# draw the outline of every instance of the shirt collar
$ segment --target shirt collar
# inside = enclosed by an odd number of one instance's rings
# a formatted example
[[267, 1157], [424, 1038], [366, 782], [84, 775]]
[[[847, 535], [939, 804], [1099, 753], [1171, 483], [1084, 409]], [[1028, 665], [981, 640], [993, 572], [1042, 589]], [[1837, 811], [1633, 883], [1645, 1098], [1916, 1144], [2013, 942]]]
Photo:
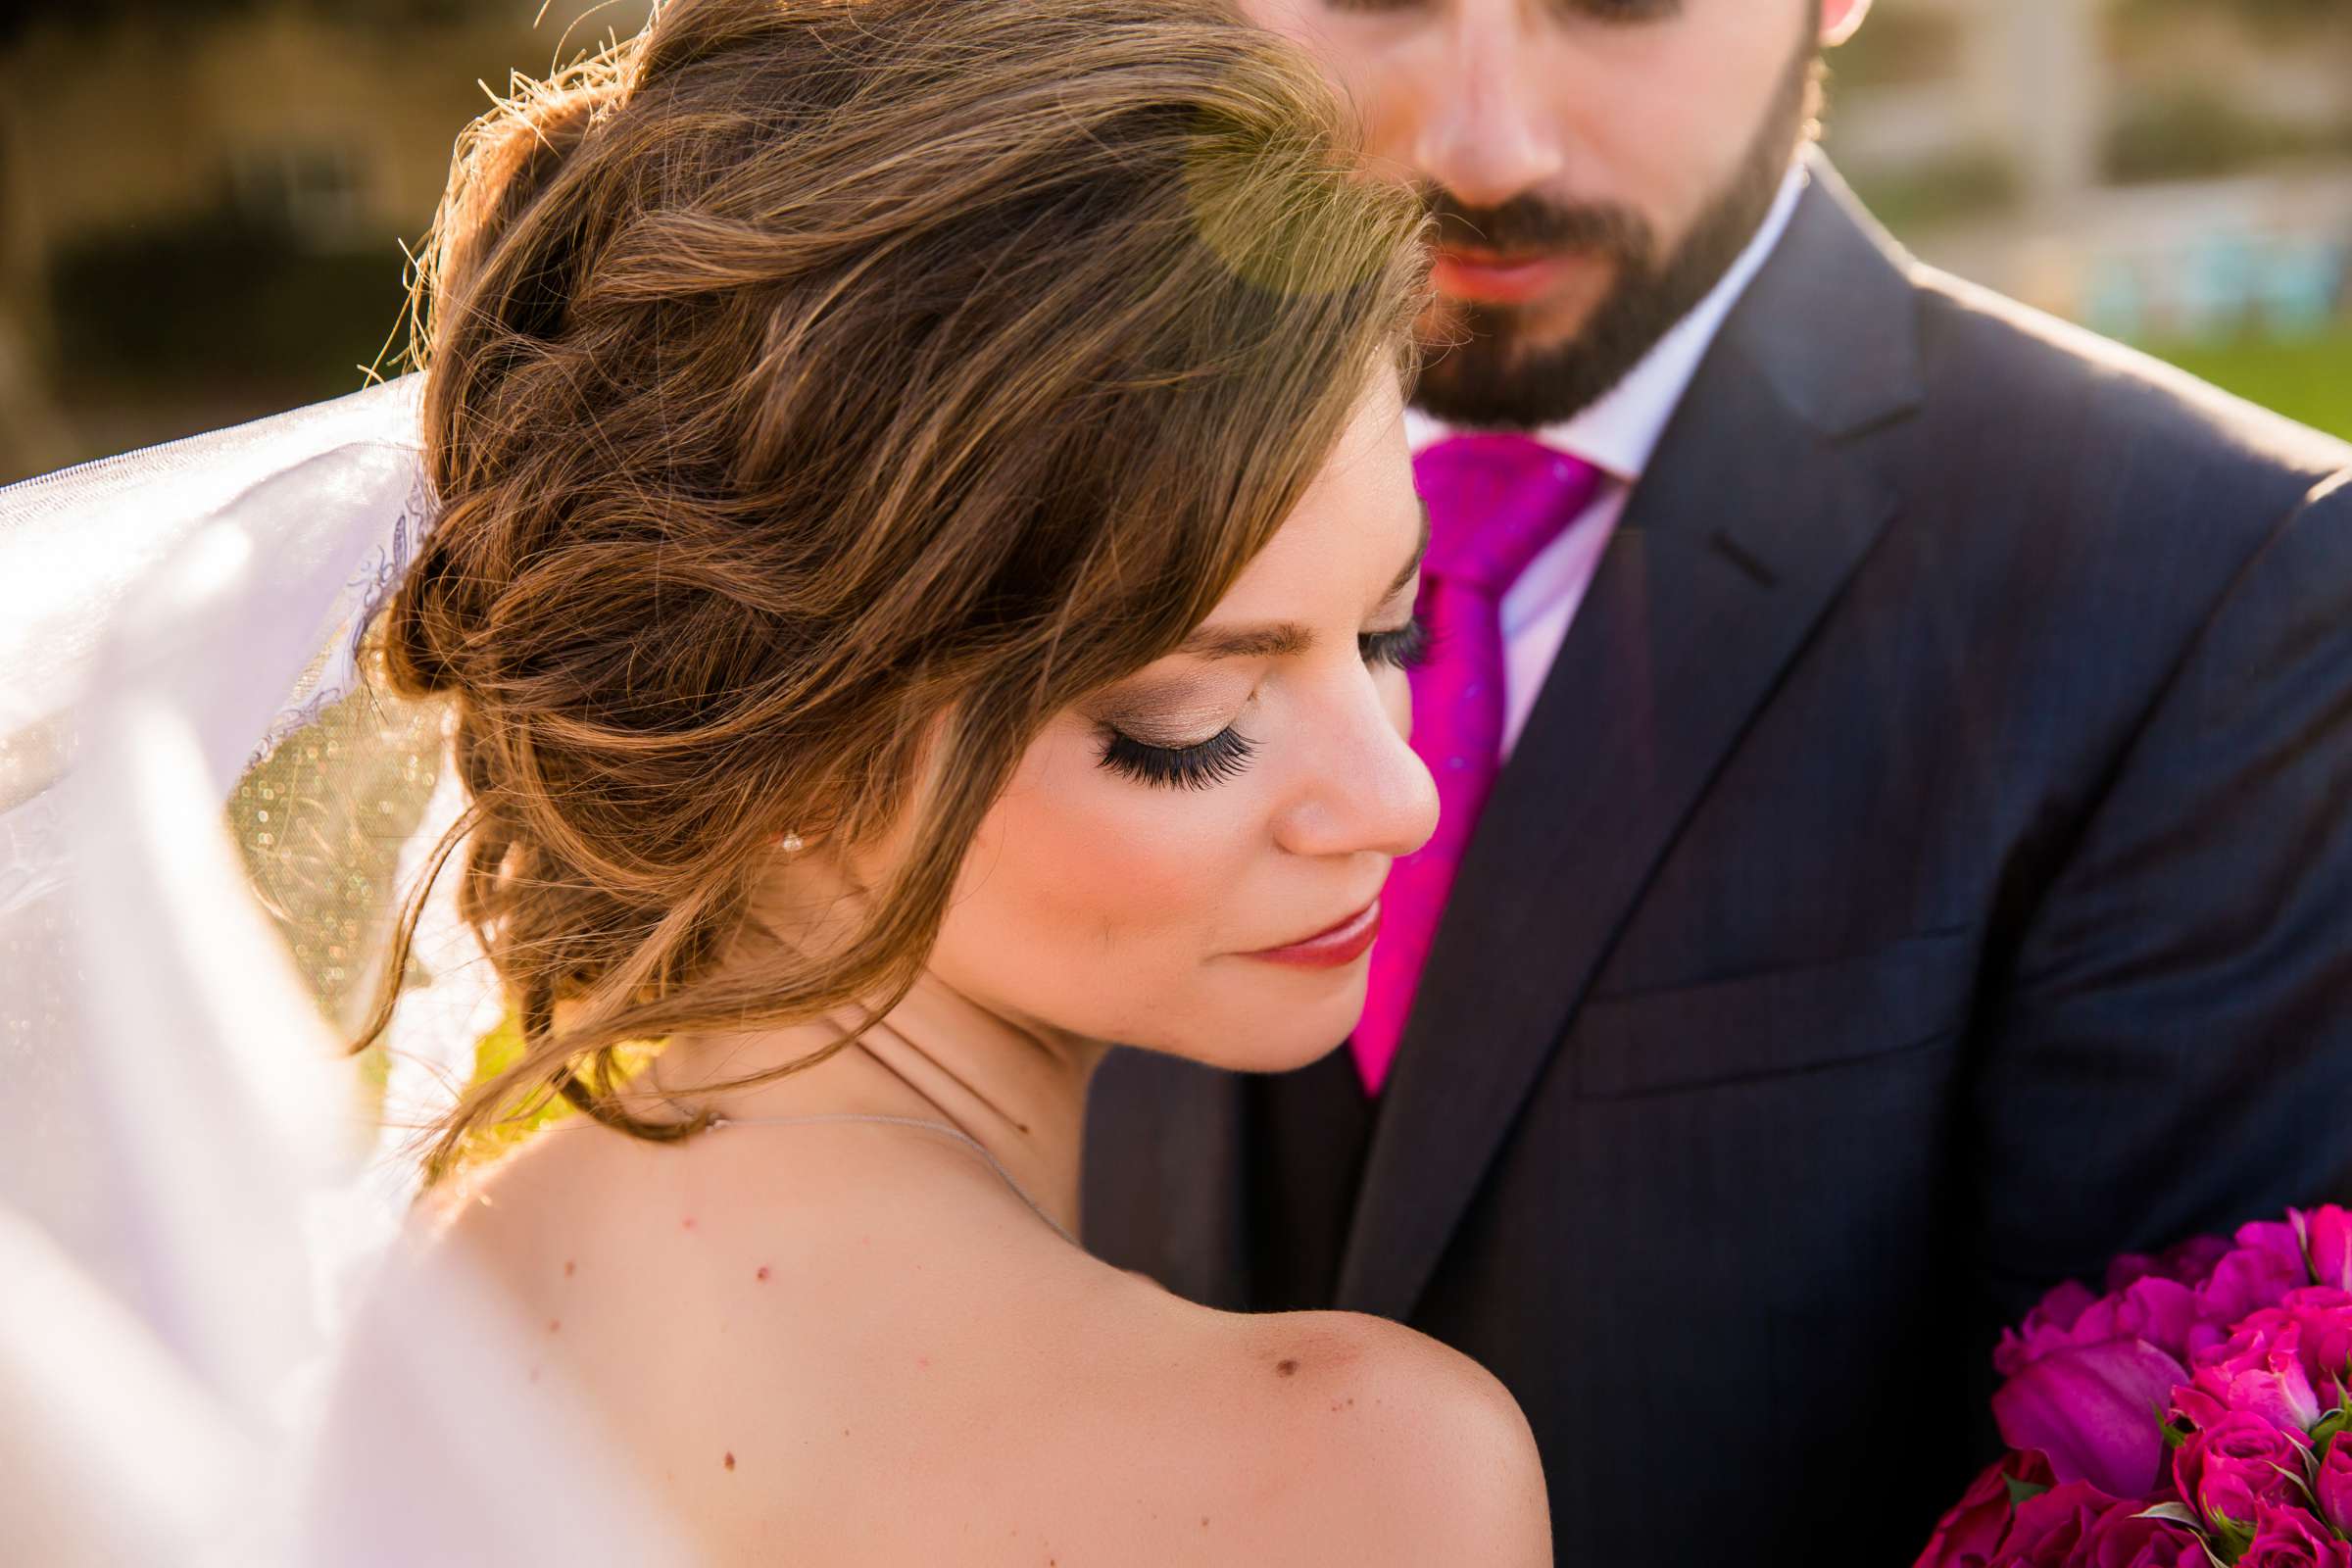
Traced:
[[[1792, 165], [1756, 234], [1712, 290], [1661, 339], [1610, 392], [1571, 418], [1529, 432], [1537, 440], [1585, 461], [1627, 483], [1639, 481], [1676, 409], [1734, 306], [1770, 256], [1787, 229], [1809, 178], [1802, 160]], [[1406, 411], [1408, 443], [1417, 450], [1452, 432], [1445, 423], [1415, 410]]]

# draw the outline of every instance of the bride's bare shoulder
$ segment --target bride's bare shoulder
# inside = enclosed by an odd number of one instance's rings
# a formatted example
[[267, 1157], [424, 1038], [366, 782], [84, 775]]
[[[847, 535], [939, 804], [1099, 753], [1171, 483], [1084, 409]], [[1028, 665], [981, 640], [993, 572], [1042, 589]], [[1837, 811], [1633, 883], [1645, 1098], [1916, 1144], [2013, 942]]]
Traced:
[[1221, 1494], [1213, 1507], [1204, 1495], [1198, 1529], [1224, 1537], [1207, 1558], [1368, 1567], [1463, 1561], [1516, 1568], [1549, 1568], [1552, 1560], [1544, 1476], [1532, 1433], [1509, 1392], [1478, 1363], [1418, 1333], [1381, 1319], [1338, 1312], [1236, 1315], [1179, 1306], [1191, 1351], [1160, 1363], [1158, 1399], [1183, 1414], [1185, 1464], [1199, 1466], [1204, 1491]]

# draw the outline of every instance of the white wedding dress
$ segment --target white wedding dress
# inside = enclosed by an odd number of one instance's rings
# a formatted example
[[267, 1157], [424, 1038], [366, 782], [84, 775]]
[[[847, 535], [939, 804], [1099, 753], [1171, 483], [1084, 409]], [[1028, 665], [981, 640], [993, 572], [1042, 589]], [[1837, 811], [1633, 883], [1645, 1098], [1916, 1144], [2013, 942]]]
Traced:
[[400, 1121], [430, 1111], [497, 1003], [445, 906], [428, 923], [388, 1086], [373, 1090], [338, 1047], [393, 902], [454, 803], [441, 766], [442, 715], [381, 701], [355, 667], [356, 631], [405, 568], [431, 510], [416, 452], [415, 377], [323, 405], [0, 488], [0, 1560], [25, 1564], [658, 1563], [681, 1559], [676, 1540], [582, 1419], [536, 1419], [472, 1398], [513, 1331], [486, 1296], [371, 1332], [365, 1358], [346, 1357], [348, 1327], [410, 1196], [399, 1134], [375, 1134], [375, 1094]]

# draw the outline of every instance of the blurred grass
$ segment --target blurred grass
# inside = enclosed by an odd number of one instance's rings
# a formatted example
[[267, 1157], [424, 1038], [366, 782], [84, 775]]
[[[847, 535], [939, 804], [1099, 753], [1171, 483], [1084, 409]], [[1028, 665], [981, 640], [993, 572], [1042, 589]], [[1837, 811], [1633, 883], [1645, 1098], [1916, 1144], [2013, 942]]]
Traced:
[[2145, 343], [2143, 349], [2234, 394], [2347, 440], [2352, 440], [2352, 321], [2316, 336], [2292, 340], [2253, 337], [2216, 343]]

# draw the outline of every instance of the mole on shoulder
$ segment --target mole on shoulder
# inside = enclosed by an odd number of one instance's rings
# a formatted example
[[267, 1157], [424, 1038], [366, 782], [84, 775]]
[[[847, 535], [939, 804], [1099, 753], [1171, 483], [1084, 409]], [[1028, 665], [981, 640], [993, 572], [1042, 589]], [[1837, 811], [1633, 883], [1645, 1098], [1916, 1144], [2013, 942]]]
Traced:
[[725, 1452], [722, 1459], [723, 1467], [730, 1472], [736, 1468], [736, 1458], [731, 1450]]
[[1298, 1368], [1298, 1361], [1295, 1358], [1283, 1358], [1276, 1363], [1275, 1369], [1278, 1375], [1287, 1378], [1295, 1375]]

